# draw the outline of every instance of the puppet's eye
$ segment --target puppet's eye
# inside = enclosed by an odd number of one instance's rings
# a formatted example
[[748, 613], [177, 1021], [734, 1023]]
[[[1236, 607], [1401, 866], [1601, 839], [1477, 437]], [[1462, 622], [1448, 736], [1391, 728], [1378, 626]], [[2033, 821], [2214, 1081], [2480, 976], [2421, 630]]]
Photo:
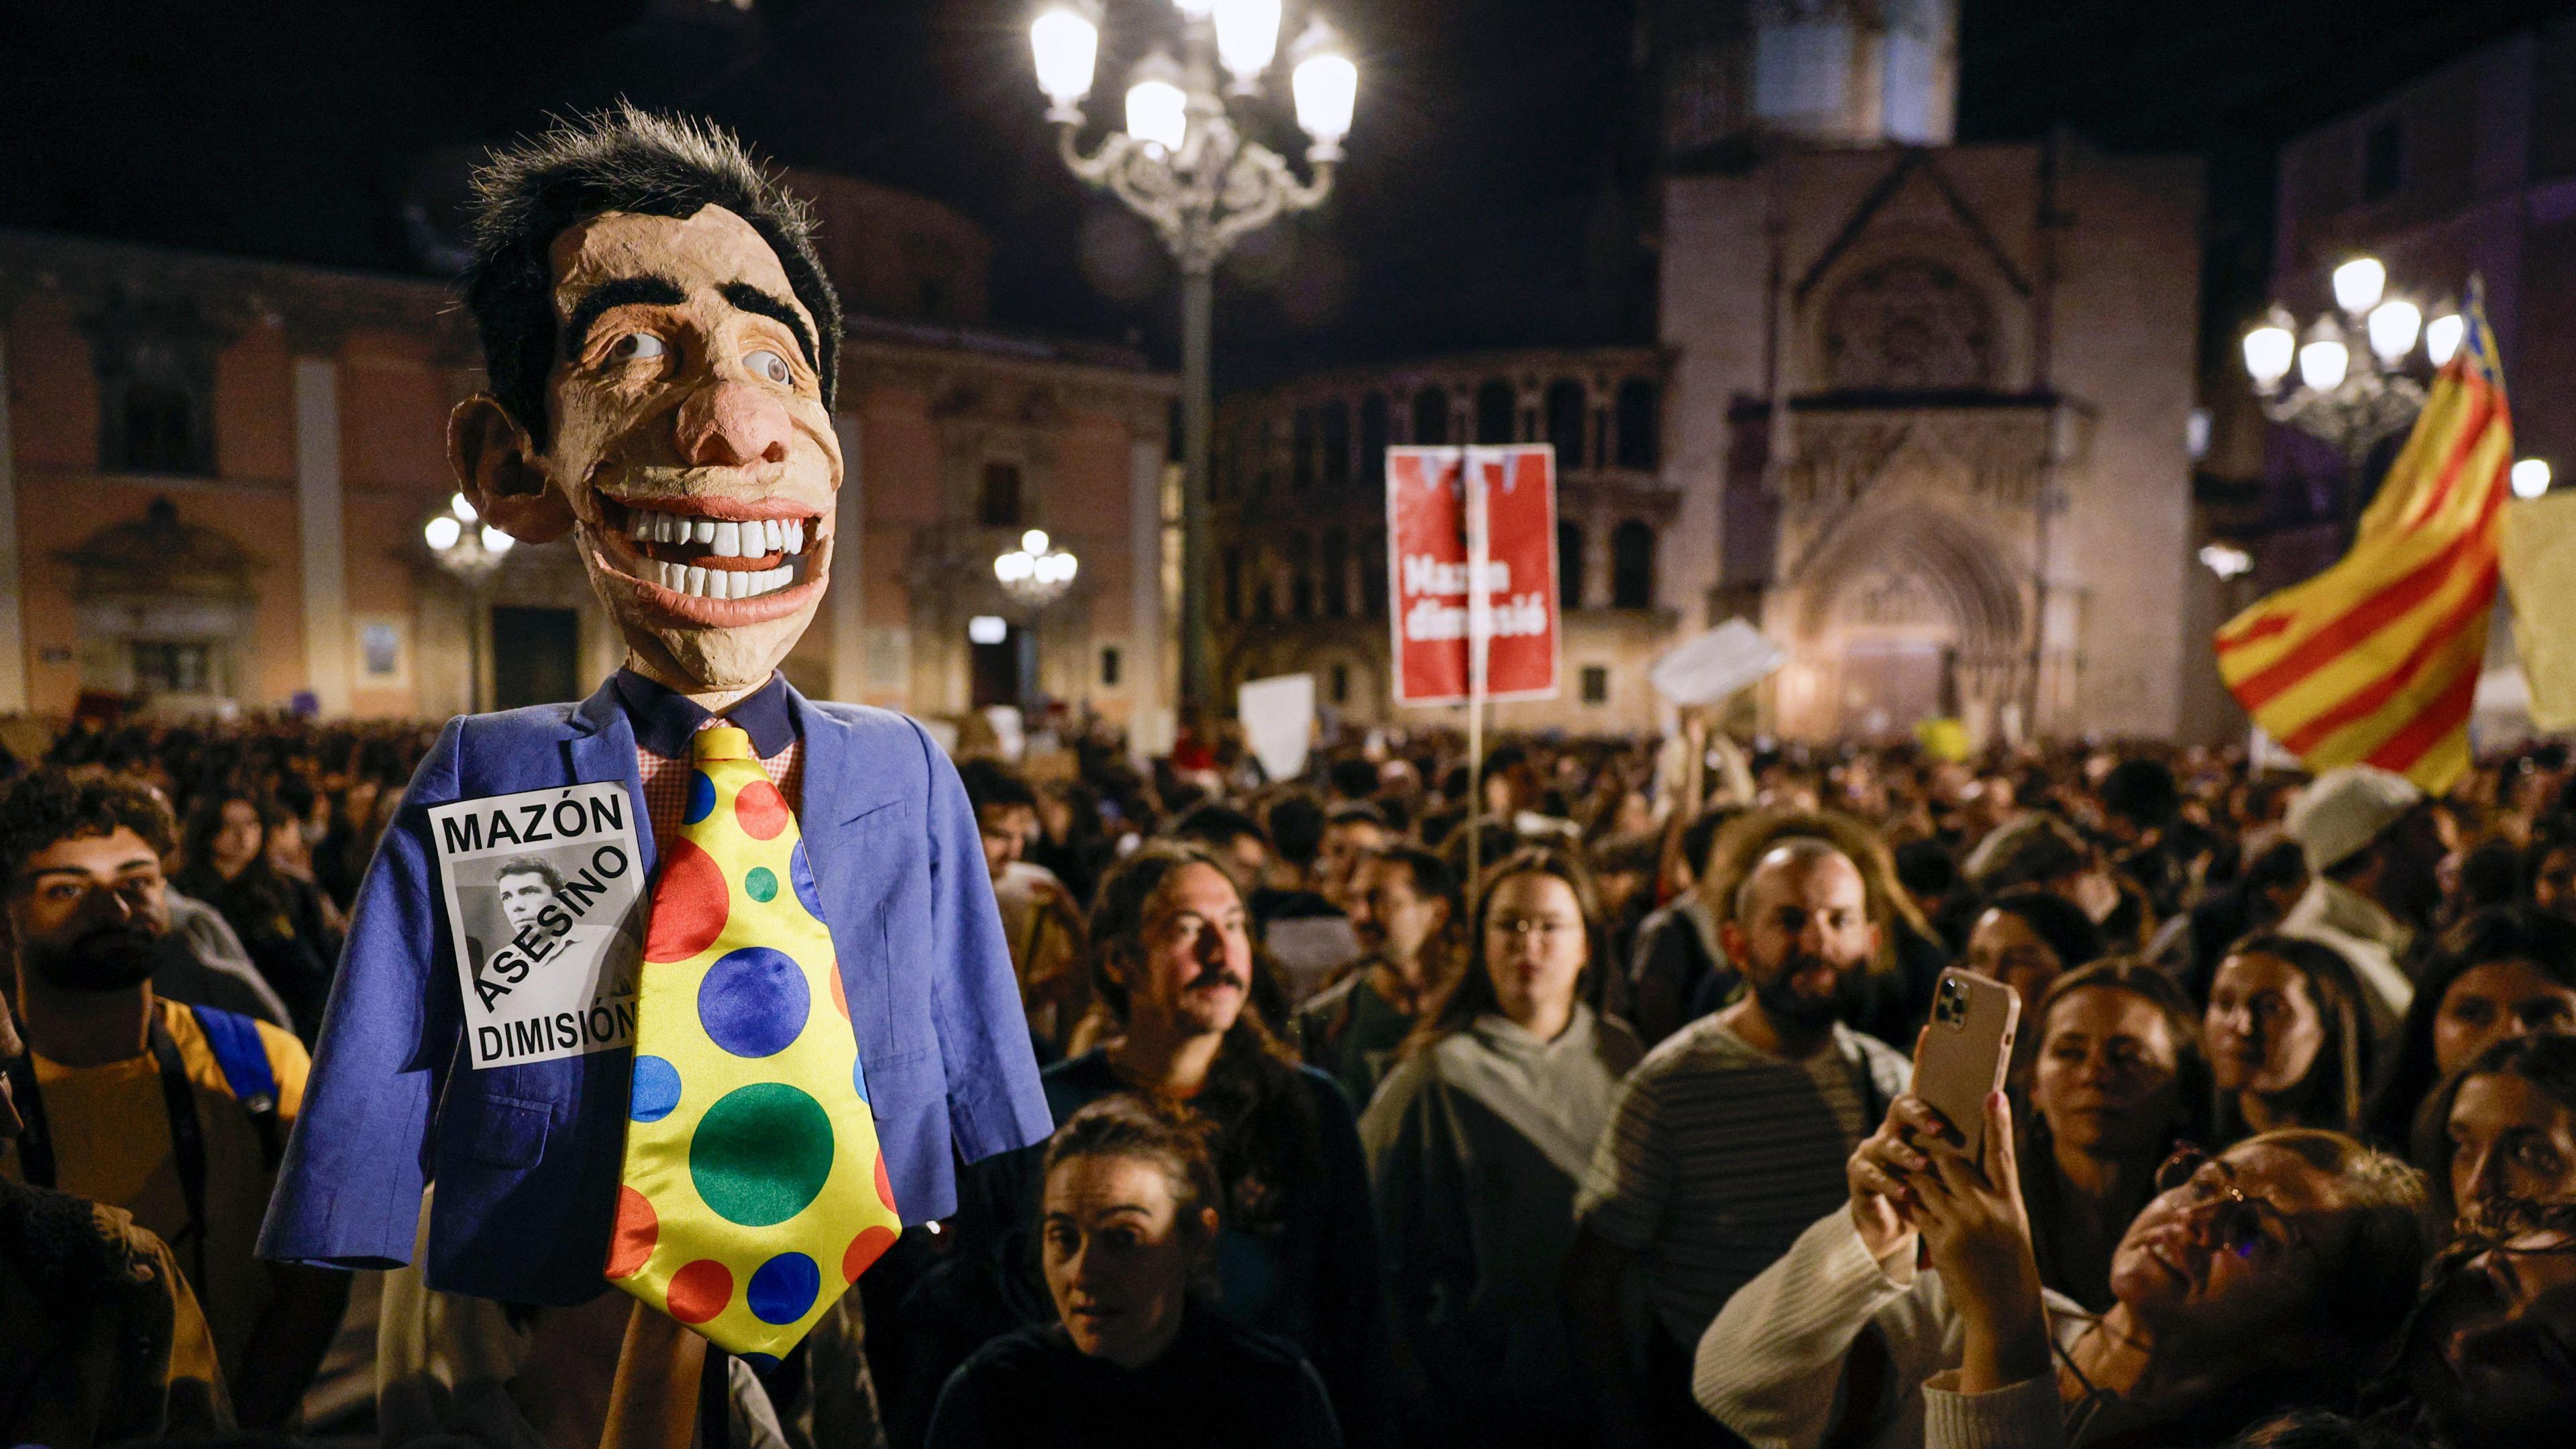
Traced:
[[752, 370], [774, 384], [784, 386], [790, 384], [793, 375], [788, 363], [776, 351], [760, 350], [747, 355], [746, 363]]
[[609, 355], [611, 361], [622, 362], [658, 359], [668, 354], [668, 344], [662, 339], [649, 333], [640, 332], [625, 335], [612, 344]]

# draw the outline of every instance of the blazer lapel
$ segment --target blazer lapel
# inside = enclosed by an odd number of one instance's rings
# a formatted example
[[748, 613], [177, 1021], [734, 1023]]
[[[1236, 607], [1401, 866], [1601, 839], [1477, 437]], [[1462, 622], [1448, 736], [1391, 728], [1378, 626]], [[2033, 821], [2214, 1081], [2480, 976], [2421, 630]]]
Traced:
[[565, 743], [573, 783], [623, 782], [627, 787], [642, 867], [649, 882], [657, 862], [657, 847], [643, 793], [634, 732], [622, 706], [616, 700], [613, 677], [578, 706], [571, 718], [572, 736]]

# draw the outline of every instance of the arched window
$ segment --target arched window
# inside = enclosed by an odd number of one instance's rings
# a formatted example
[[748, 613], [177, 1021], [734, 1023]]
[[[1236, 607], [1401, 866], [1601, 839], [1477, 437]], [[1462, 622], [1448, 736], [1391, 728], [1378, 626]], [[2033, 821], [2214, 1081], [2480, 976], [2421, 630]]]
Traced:
[[1373, 490], [1383, 489], [1385, 450], [1389, 443], [1389, 406], [1384, 393], [1371, 392], [1362, 399], [1359, 422], [1360, 476], [1364, 485]]
[[1238, 547], [1226, 549], [1222, 561], [1223, 606], [1225, 618], [1230, 622], [1238, 621], [1243, 617], [1244, 594], [1244, 552]]
[[1365, 536], [1361, 559], [1361, 587], [1366, 616], [1373, 619], [1383, 618], [1387, 611], [1389, 580], [1386, 530], [1372, 527]]
[[1312, 540], [1299, 533], [1288, 538], [1284, 552], [1286, 566], [1289, 575], [1290, 611], [1293, 617], [1301, 620], [1314, 618], [1316, 601]]
[[1585, 575], [1585, 532], [1580, 523], [1562, 519], [1557, 526], [1557, 543], [1560, 608], [1569, 611], [1583, 607]]
[[1319, 564], [1323, 614], [1330, 618], [1343, 618], [1349, 615], [1349, 570], [1350, 558], [1348, 537], [1342, 530], [1332, 529], [1322, 535]]
[[1481, 445], [1501, 445], [1515, 441], [1516, 395], [1511, 385], [1503, 379], [1491, 379], [1481, 385], [1475, 398], [1476, 442]]
[[1418, 445], [1437, 446], [1449, 444], [1449, 396], [1445, 389], [1435, 385], [1423, 388], [1414, 397], [1412, 405], [1412, 442]]
[[1951, 268], [1926, 259], [1900, 258], [1879, 264], [1843, 284], [1829, 301], [1824, 318], [1826, 371], [1835, 388], [1856, 390], [1919, 391], [1985, 388], [1995, 380], [1995, 330], [1985, 298]]
[[1559, 471], [1570, 471], [1586, 466], [1583, 446], [1585, 427], [1586, 397], [1584, 386], [1567, 378], [1551, 384], [1545, 395], [1545, 417], [1546, 439], [1554, 448]]
[[1352, 478], [1350, 408], [1346, 401], [1334, 400], [1324, 405], [1318, 413], [1321, 481], [1327, 490], [1337, 493], [1347, 490]]
[[1315, 412], [1310, 408], [1297, 408], [1293, 416], [1292, 445], [1292, 486], [1297, 493], [1303, 494], [1312, 490], [1317, 478], [1316, 454], [1317, 433]]
[[1621, 523], [1613, 530], [1611, 568], [1612, 606], [1621, 609], [1647, 609], [1655, 606], [1654, 563], [1655, 538], [1652, 528], [1643, 521], [1630, 520]]
[[1657, 390], [1654, 382], [1633, 377], [1622, 383], [1616, 397], [1617, 466], [1626, 470], [1651, 471], [1658, 466], [1659, 446], [1659, 415]]

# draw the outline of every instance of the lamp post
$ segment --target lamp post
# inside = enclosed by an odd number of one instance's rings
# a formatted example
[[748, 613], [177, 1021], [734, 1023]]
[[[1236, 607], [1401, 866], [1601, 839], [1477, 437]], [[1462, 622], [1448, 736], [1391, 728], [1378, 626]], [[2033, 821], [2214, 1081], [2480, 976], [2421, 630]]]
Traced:
[[432, 514], [422, 525], [422, 537], [438, 566], [465, 586], [469, 597], [468, 643], [469, 649], [469, 712], [479, 712], [483, 707], [481, 670], [488, 584], [517, 540], [494, 526], [482, 523], [476, 510], [461, 492], [452, 496], [444, 509]]
[[[1068, 591], [1079, 569], [1079, 560], [1072, 552], [1054, 548], [1044, 530], [1031, 529], [1022, 535], [1020, 548], [999, 555], [993, 562], [994, 574], [1006, 593], [1028, 609], [1033, 632], [1038, 628], [1044, 608]], [[1034, 700], [1038, 692], [1033, 649], [1029, 668], [1032, 676], [1023, 680], [1023, 699]]]
[[1182, 277], [1183, 433], [1181, 701], [1185, 710], [1210, 704], [1207, 513], [1212, 399], [1211, 350], [1214, 268], [1236, 241], [1284, 213], [1313, 209], [1327, 197], [1352, 119], [1358, 69], [1329, 27], [1315, 19], [1290, 50], [1290, 83], [1298, 124], [1312, 140], [1306, 154], [1312, 179], [1300, 180], [1282, 156], [1243, 135], [1227, 107], [1228, 98], [1256, 98], [1278, 52], [1283, 0], [1173, 0], [1182, 17], [1183, 56], [1158, 48], [1137, 65], [1125, 97], [1125, 130], [1112, 133], [1087, 157], [1077, 145], [1097, 61], [1100, 10], [1096, 0], [1046, 0], [1030, 28], [1035, 67], [1065, 164], [1079, 179], [1108, 190], [1151, 224], [1178, 262]]
[[[2428, 323], [2415, 302], [2387, 295], [2385, 266], [2375, 258], [2360, 255], [2337, 266], [2330, 279], [2336, 306], [2299, 332], [2295, 318], [2277, 302], [2242, 339], [2243, 362], [2268, 417], [2325, 441], [2343, 454], [2349, 471], [2341, 522], [2348, 535], [2357, 523], [2364, 501], [2364, 471], [2369, 453], [2381, 440], [2410, 425], [2425, 401], [2425, 387], [2409, 372], [2420, 335], [2425, 355], [2436, 370], [2449, 361], [2464, 336], [2464, 318], [2446, 301]], [[2285, 393], [2282, 387], [2295, 368], [2299, 385]]]

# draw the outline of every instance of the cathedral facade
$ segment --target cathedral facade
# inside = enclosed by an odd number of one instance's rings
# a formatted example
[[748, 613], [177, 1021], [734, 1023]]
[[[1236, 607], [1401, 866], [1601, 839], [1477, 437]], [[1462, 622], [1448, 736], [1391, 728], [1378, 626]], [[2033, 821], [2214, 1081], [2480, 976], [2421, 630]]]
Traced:
[[1777, 733], [1803, 739], [1896, 737], [1929, 717], [1959, 718], [1975, 740], [2077, 735], [2212, 739], [2228, 725], [2205, 643], [2218, 611], [2215, 581], [2197, 566], [2188, 427], [2194, 400], [2202, 181], [2196, 160], [2110, 156], [2066, 134], [2027, 144], [1951, 145], [1950, 41], [1945, 5], [1880, 3], [1736, 6], [1734, 29], [1665, 31], [1661, 339], [1673, 357], [1671, 466], [1685, 502], [1664, 540], [1664, 564], [1696, 625], [1746, 617], [1784, 646], [1791, 661], [1763, 690], [1762, 714]]

